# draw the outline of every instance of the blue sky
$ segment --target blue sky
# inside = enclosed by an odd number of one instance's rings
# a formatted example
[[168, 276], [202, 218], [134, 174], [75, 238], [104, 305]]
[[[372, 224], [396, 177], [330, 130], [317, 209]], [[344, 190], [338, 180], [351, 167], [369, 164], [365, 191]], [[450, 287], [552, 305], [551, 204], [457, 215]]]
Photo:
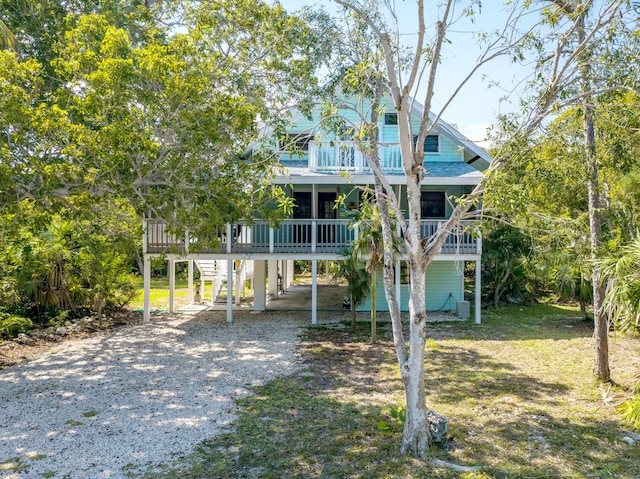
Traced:
[[[496, 61], [475, 74], [474, 78], [468, 83], [444, 113], [443, 118], [448, 122], [457, 124], [461, 132], [474, 141], [482, 143], [485, 138], [487, 128], [494, 123], [499, 113], [512, 111], [517, 107], [511, 102], [499, 101], [519, 80], [526, 71], [521, 67], [513, 65], [506, 59]], [[443, 50], [443, 61], [439, 68], [433, 111], [437, 112], [451, 95], [454, 89], [467, 74], [480, 52], [474, 36], [477, 32], [495, 30], [502, 26], [507, 13], [499, 0], [484, 1], [481, 13], [477, 14], [473, 23], [466, 19], [455, 25], [451, 36], [452, 44], [446, 44]], [[411, 44], [416, 38], [417, 26], [415, 0], [396, 0], [396, 4], [400, 30], [406, 44]], [[329, 11], [337, 11], [337, 5], [329, 0], [322, 1], [312, 0], [279, 0], [288, 11], [294, 11], [305, 5], [322, 5]], [[468, 2], [457, 2], [458, 8]], [[422, 96], [419, 90], [418, 99]]]

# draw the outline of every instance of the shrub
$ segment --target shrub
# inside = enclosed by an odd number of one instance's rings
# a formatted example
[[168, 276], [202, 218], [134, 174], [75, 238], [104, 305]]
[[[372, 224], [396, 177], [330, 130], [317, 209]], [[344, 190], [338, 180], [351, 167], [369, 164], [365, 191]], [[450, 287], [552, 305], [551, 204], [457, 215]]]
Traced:
[[33, 326], [32, 322], [27, 318], [0, 312], [0, 339], [11, 339], [15, 337], [19, 334], [28, 332]]

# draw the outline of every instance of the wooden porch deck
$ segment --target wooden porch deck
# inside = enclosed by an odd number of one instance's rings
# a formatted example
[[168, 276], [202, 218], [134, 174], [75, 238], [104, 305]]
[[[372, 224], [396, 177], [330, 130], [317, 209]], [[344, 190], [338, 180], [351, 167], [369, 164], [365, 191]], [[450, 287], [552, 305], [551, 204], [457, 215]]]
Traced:
[[[191, 252], [235, 255], [252, 254], [307, 254], [324, 253], [339, 254], [350, 249], [353, 241], [357, 239], [358, 231], [350, 228], [347, 220], [283, 220], [275, 228], [265, 221], [256, 221], [250, 225], [244, 222], [226, 225], [225, 229], [218, 232], [216, 245], [212, 247], [203, 247], [197, 239], [186, 235], [178, 237], [170, 233], [164, 221], [155, 219], [145, 219], [144, 252], [152, 254], [185, 254]], [[444, 255], [481, 255], [481, 237], [473, 232], [474, 221], [466, 221], [460, 225], [459, 232], [451, 233], [438, 253]], [[425, 220], [421, 222], [421, 233], [424, 238], [432, 236], [442, 225], [443, 221]]]

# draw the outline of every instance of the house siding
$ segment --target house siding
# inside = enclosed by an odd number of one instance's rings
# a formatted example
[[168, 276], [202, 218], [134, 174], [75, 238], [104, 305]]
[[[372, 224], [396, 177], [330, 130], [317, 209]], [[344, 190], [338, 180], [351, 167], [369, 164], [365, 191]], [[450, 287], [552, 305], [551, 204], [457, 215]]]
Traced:
[[[298, 133], [309, 134], [315, 132], [317, 141], [331, 141], [335, 139], [335, 134], [321, 131], [318, 126], [321, 118], [321, 108], [315, 108], [310, 119], [300, 115], [287, 130], [291, 133]], [[439, 135], [439, 153], [425, 153], [425, 161], [462, 161], [462, 156], [459, 144], [443, 134], [439, 127], [435, 127], [431, 134]], [[359, 112], [348, 109], [341, 109], [339, 113], [344, 119], [346, 125], [361, 124], [361, 115], [369, 118], [370, 101], [358, 102]], [[380, 137], [383, 142], [398, 143], [398, 127], [384, 125], [384, 113], [380, 113], [378, 122]], [[308, 154], [283, 154], [280, 161], [285, 165], [290, 162], [308, 161]], [[393, 112], [394, 108], [391, 100], [383, 99], [382, 103], [384, 112]], [[418, 133], [418, 121], [411, 126], [414, 135]]]
[[[462, 301], [464, 297], [464, 277], [457, 261], [434, 261], [428, 268], [426, 274], [426, 311], [455, 311], [456, 301]], [[385, 295], [381, 269], [379, 269], [376, 278], [376, 311], [388, 311]], [[400, 305], [401, 311], [408, 311], [409, 295], [409, 287], [406, 283], [401, 286]], [[357, 311], [371, 311], [371, 300], [369, 296], [364, 303]]]

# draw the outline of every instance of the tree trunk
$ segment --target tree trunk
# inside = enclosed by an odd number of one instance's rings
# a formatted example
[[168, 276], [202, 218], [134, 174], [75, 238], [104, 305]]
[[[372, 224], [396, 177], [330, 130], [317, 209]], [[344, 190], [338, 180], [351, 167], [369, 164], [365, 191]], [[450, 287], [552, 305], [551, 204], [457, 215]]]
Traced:
[[[581, 56], [581, 63], [580, 70], [582, 91], [585, 95], [583, 102], [583, 109], [585, 160], [588, 172], [588, 205], [590, 232], [591, 256], [593, 263], [592, 279], [593, 289], [593, 303], [595, 354], [594, 375], [604, 382], [610, 381], [610, 373], [608, 353], [608, 322], [602, 307], [604, 298], [604, 287], [601, 283], [600, 267], [597, 263], [601, 242], [602, 233], [601, 226], [601, 204], [599, 188], [599, 170], [597, 162], [594, 127], [594, 111], [588, 95], [591, 89], [591, 71], [590, 60], [587, 53], [583, 52]], [[581, 13], [579, 35], [580, 42], [584, 41], [585, 33], [584, 29], [586, 10]]]
[[354, 302], [353, 296], [350, 296], [350, 307], [352, 315], [351, 326], [351, 331], [354, 332], [356, 331], [356, 306]]
[[142, 258], [139, 252], [137, 250], [135, 253], [135, 258], [139, 273], [141, 277], [144, 276], [144, 266]]
[[502, 295], [506, 289], [505, 285], [510, 275], [510, 267], [507, 265], [504, 273], [498, 281], [494, 291], [494, 307], [498, 307], [500, 299]]
[[425, 270], [421, 266], [421, 262], [409, 262], [411, 280], [409, 305], [410, 313], [410, 332], [409, 343], [410, 353], [401, 370], [402, 377], [405, 385], [406, 403], [406, 419], [404, 427], [401, 448], [401, 454], [410, 454], [416, 457], [425, 457], [431, 440], [426, 414], [426, 402], [424, 372], [424, 349], [426, 337], [425, 275]]
[[595, 152], [594, 125], [593, 112], [591, 106], [585, 103], [585, 145], [587, 166], [589, 170], [588, 187], [588, 196], [591, 251], [591, 257], [593, 261], [592, 281], [593, 287], [594, 340], [595, 344], [595, 354], [594, 373], [599, 380], [606, 382], [610, 382], [610, 373], [608, 351], [608, 321], [602, 306], [604, 301], [605, 289], [601, 281], [600, 267], [597, 262], [602, 237], [601, 226], [600, 200], [598, 180], [598, 167]]
[[376, 277], [377, 275], [377, 262], [375, 262], [374, 268], [371, 272], [371, 342], [374, 343], [377, 341], [376, 309], [377, 295], [377, 291], [376, 293], [377, 285]]
[[587, 321], [590, 319], [587, 312], [586, 305], [585, 301], [584, 301], [580, 299], [579, 302], [582, 319], [583, 321]]

